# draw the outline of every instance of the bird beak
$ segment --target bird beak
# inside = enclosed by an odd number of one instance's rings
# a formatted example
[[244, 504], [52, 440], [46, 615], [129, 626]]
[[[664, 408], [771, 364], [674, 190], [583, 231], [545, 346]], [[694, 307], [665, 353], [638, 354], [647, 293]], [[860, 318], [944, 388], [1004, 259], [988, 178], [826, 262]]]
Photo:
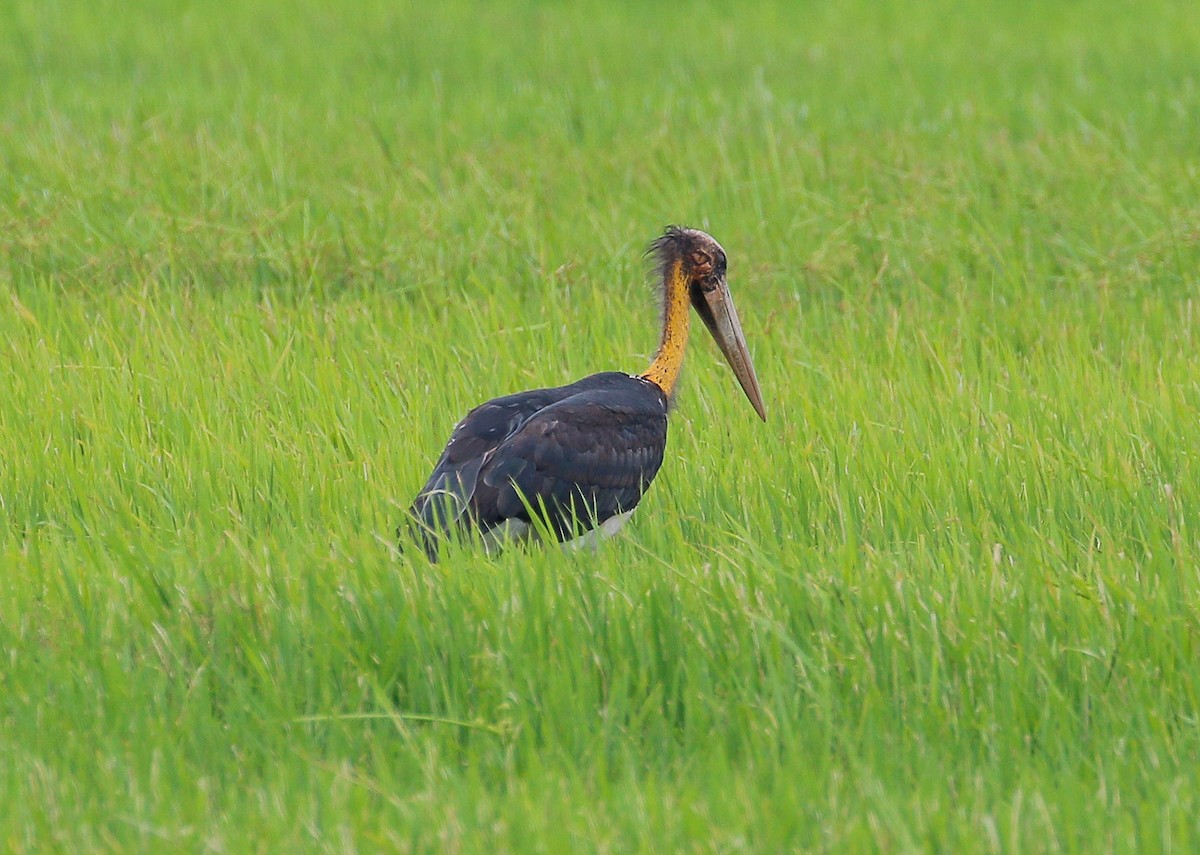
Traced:
[[710, 292], [694, 286], [692, 293], [692, 303], [720, 348], [748, 399], [761, 419], [766, 422], [765, 410], [759, 385], [736, 310], [725, 278], [722, 274], [715, 287]]

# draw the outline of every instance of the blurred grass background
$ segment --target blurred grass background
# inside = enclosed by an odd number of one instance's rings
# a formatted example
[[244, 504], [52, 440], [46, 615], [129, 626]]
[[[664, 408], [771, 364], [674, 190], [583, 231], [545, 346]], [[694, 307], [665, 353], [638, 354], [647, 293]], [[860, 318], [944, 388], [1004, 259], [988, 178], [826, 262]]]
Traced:
[[[1192, 852], [1197, 836], [1199, 562], [1194, 441], [1199, 399], [1195, 358], [1200, 10], [1178, 3], [521, 4], [16, 2], [0, 8], [0, 489], [0, 842], [8, 851], [723, 851]], [[433, 568], [394, 554], [391, 531], [459, 416], [483, 398], [607, 369], [640, 370], [656, 341], [656, 314], [640, 252], [668, 221], [707, 227], [729, 250], [731, 281], [768, 401], [770, 423], [759, 425], [708, 341], [694, 343], [663, 471], [626, 533], [595, 556], [533, 550], [491, 558], [460, 552]]]

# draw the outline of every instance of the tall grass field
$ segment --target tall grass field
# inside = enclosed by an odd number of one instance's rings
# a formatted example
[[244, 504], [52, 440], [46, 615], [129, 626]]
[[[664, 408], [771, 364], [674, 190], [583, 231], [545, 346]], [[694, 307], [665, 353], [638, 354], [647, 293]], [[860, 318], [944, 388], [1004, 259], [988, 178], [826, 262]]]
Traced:
[[[13, 853], [568, 852], [1195, 853], [1200, 844], [1200, 3], [1097, 2], [481, 3], [11, 0], [0, 5], [0, 851]], [[397, 548], [394, 531], [460, 416], [486, 398], [608, 370], [643, 371], [658, 341], [658, 310], [642, 252], [669, 222], [708, 229], [728, 250], [730, 281], [769, 409], [762, 425], [700, 324], [692, 341], [662, 470], [626, 530], [595, 553], [524, 547], [493, 556], [456, 546], [436, 566]]]

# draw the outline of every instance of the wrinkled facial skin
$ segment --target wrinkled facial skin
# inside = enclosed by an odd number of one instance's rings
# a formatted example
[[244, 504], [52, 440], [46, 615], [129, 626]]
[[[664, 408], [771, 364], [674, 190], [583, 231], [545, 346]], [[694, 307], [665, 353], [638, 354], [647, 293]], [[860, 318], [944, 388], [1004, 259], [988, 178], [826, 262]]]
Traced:
[[726, 257], [724, 251], [716, 242], [706, 235], [694, 232], [688, 235], [690, 245], [684, 255], [690, 280], [693, 286], [697, 286], [706, 291], [710, 291], [719, 285], [726, 272]]

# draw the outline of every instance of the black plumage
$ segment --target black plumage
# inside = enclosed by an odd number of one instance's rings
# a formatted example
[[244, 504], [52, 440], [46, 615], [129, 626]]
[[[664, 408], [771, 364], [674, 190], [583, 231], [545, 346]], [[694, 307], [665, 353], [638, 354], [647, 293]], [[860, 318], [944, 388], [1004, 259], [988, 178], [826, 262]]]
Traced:
[[617, 372], [604, 372], [561, 387], [533, 390], [497, 398], [476, 407], [456, 426], [448, 444], [410, 511], [418, 524], [418, 536], [429, 556], [436, 559], [439, 539], [461, 522], [484, 536], [513, 520], [529, 524], [533, 509], [559, 540], [567, 540], [635, 507], [662, 464], [667, 440], [667, 399], [659, 387], [645, 379]]

